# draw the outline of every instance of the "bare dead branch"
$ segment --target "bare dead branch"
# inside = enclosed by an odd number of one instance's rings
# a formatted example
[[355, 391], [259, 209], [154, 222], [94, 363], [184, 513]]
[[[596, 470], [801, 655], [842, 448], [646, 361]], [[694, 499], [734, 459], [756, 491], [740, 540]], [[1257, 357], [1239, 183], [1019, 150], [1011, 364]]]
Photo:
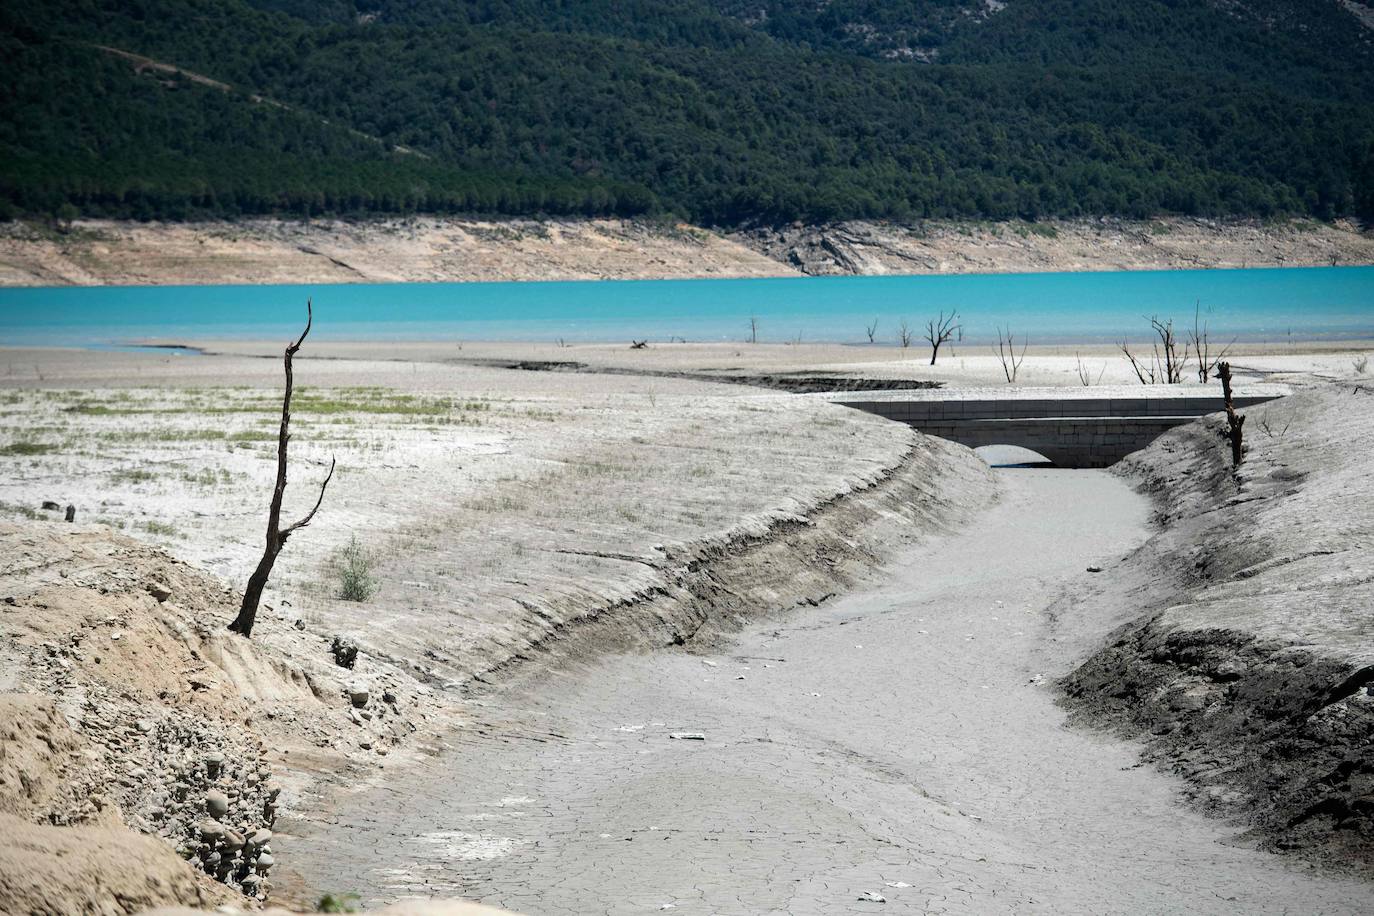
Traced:
[[321, 486], [317, 501], [310, 511], [302, 518], [289, 526], [281, 532], [281, 540], [284, 544], [287, 537], [296, 530], [308, 526], [322, 503], [327, 487], [331, 480], [336, 466], [336, 459], [332, 457], [329, 470]]
[[250, 638], [263, 591], [279, 553], [290, 534], [310, 523], [322, 503], [325, 491], [333, 475], [335, 464], [332, 459], [330, 470], [322, 486], [316, 504], [304, 518], [285, 529], [280, 528], [282, 503], [287, 483], [288, 449], [290, 438], [290, 409], [294, 386], [293, 371], [293, 359], [313, 326], [313, 303], [307, 300], [307, 323], [299, 338], [287, 346], [284, 355], [285, 382], [277, 452], [277, 474], [268, 514], [268, 521], [263, 555], [247, 583], [238, 615], [229, 625], [229, 630]]

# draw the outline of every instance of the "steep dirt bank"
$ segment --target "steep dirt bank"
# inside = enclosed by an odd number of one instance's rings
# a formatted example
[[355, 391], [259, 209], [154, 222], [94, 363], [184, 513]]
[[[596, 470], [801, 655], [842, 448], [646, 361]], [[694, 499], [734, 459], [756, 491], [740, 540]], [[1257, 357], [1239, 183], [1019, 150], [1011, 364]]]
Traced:
[[[224, 630], [236, 609], [236, 594], [214, 578], [153, 548], [100, 528], [53, 523], [0, 524], [0, 657], [5, 665], [0, 694], [0, 811], [25, 826], [2, 833], [0, 859], [15, 866], [0, 884], [0, 912], [129, 912], [160, 903], [203, 904], [265, 897], [273, 879], [272, 833], [279, 809], [309, 804], [319, 781], [359, 779], [372, 775], [385, 755], [400, 762], [417, 749], [415, 740], [449, 727], [454, 710], [400, 669], [363, 656], [350, 671], [335, 664], [329, 636], [294, 627], [267, 611], [249, 642]], [[45, 857], [69, 848], [87, 865], [78, 882], [54, 882]], [[136, 894], [122, 888], [129, 869], [147, 867]], [[166, 841], [162, 851], [120, 831], [124, 827]], [[138, 851], [137, 866], [108, 851], [124, 845]], [[28, 906], [47, 898], [47, 910]]]
[[1253, 843], [1374, 873], [1374, 621], [1369, 610], [1374, 604], [1374, 512], [1374, 390], [1357, 382], [1313, 389], [1247, 412], [1247, 456], [1233, 474], [1216, 418], [1177, 429], [1122, 464], [1119, 470], [1157, 499], [1162, 530], [1120, 572], [1118, 600], [1144, 613], [1063, 681], [1070, 706], [1084, 722], [1104, 721], [1146, 740], [1149, 759], [1188, 778], [1192, 798], [1207, 810], [1244, 824]]
[[1223, 222], [1177, 218], [1143, 221], [1108, 219], [1036, 223], [928, 222], [910, 226], [870, 222], [725, 231], [662, 223], [619, 220], [482, 220], [419, 218], [358, 223], [325, 220], [308, 223], [273, 220], [165, 224], [80, 220], [66, 232], [22, 223], [0, 224], [0, 286], [536, 280], [751, 277], [841, 274], [906, 274], [1374, 264], [1374, 234], [1351, 222]]

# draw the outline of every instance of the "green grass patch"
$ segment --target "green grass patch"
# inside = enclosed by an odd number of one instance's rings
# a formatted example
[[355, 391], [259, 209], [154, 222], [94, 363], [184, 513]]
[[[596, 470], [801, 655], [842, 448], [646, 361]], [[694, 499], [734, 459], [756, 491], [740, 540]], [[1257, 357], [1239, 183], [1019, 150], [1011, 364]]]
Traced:
[[150, 471], [142, 468], [128, 468], [115, 471], [110, 475], [112, 480], [119, 483], [134, 483], [147, 482], [156, 479], [157, 475]]
[[59, 446], [53, 443], [35, 442], [27, 442], [21, 441], [0, 447], [0, 455], [7, 456], [30, 456], [43, 455], [58, 451]]

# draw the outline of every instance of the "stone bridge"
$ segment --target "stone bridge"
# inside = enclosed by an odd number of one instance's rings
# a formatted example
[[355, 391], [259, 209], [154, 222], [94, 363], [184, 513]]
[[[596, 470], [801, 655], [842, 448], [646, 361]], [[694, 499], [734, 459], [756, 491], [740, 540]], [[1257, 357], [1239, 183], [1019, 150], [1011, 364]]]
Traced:
[[[1223, 409], [1219, 384], [1206, 388], [1196, 385], [1070, 388], [961, 388], [926, 390], [844, 392], [814, 396], [911, 425], [922, 432], [974, 447], [1005, 445], [1024, 447], [1041, 455], [1058, 467], [1103, 468], [1146, 446], [1166, 430]], [[1238, 408], [1256, 405], [1290, 393], [1287, 387], [1249, 383], [1239, 382], [1234, 400]]]

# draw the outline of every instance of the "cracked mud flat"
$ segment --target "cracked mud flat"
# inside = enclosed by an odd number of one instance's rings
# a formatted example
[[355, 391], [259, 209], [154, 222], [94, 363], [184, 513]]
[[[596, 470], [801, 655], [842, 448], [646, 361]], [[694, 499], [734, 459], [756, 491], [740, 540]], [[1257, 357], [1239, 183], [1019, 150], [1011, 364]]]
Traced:
[[[1313, 871], [1228, 841], [1237, 829], [1179, 807], [1179, 783], [1138, 764], [1138, 745], [1067, 728], [1050, 685], [1119, 621], [1064, 616], [1057, 626], [1046, 610], [1067, 591], [1081, 597], [1097, 587], [1086, 565], [1108, 566], [1147, 538], [1148, 504], [1120, 481], [1098, 471], [1001, 471], [999, 501], [960, 532], [900, 553], [883, 586], [747, 628], [720, 656], [666, 651], [530, 673], [481, 699], [473, 724], [452, 737], [450, 752], [384, 788], [354, 795], [310, 835], [290, 841], [289, 854], [316, 887], [358, 891], [369, 903], [411, 896], [463, 896], [529, 913], [637, 913], [671, 908], [685, 913], [988, 912], [1368, 912], [1374, 903], [1370, 885]], [[887, 905], [862, 900], [863, 894], [883, 895]]]

